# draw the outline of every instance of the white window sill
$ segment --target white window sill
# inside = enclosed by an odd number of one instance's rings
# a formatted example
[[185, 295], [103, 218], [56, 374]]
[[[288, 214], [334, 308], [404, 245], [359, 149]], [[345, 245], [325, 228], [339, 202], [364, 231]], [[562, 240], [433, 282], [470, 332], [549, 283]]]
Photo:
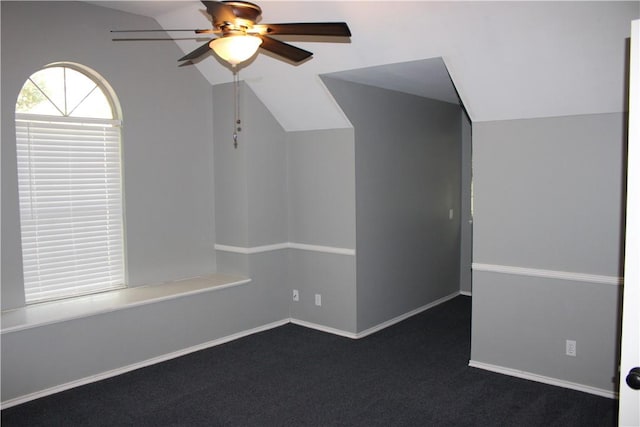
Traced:
[[32, 305], [12, 310], [3, 311], [1, 315], [1, 334], [8, 333], [66, 321], [158, 302], [225, 288], [246, 284], [252, 281], [245, 277], [220, 274], [198, 277], [154, 285], [127, 288], [103, 293]]

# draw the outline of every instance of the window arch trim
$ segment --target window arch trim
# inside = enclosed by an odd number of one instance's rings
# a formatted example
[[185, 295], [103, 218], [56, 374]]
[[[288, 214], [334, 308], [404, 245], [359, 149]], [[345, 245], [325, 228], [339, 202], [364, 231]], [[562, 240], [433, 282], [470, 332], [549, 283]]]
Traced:
[[[104, 77], [91, 68], [78, 63], [62, 61], [64, 62], [56, 62], [48, 64], [30, 74], [25, 83], [30, 81], [41, 91], [43, 90], [31, 78], [39, 72], [47, 69], [56, 68], [65, 68], [73, 70], [81, 74], [95, 84], [97, 89], [103, 94], [104, 98], [108, 104], [111, 112], [111, 119], [122, 121], [122, 111], [119, 99], [115, 91]], [[69, 117], [59, 109], [56, 103], [44, 92], [42, 93], [53, 106], [62, 113], [59, 115], [40, 114], [52, 117]], [[90, 117], [78, 116], [70, 116], [84, 119]], [[24, 84], [18, 95], [18, 97], [24, 89]], [[18, 114], [33, 114], [26, 112], [22, 112]], [[85, 100], [83, 99], [80, 104]]]

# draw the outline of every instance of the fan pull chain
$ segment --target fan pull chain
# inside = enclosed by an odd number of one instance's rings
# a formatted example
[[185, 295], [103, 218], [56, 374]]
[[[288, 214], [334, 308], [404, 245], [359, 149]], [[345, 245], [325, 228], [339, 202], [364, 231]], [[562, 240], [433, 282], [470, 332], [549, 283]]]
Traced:
[[234, 70], [234, 106], [234, 130], [233, 134], [234, 148], [237, 149], [238, 145], [238, 134], [241, 130], [240, 108], [239, 87], [239, 71]]

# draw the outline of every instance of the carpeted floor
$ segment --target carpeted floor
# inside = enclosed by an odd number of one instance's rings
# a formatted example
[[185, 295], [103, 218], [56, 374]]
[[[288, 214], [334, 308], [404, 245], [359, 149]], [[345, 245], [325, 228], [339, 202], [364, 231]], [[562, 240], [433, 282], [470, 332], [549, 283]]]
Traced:
[[2, 425], [7, 426], [344, 426], [616, 426], [617, 401], [561, 388], [514, 378], [468, 367], [470, 343], [471, 298], [461, 296], [392, 327], [360, 340], [352, 340], [292, 325], [288, 325], [166, 362], [17, 406], [2, 411]]

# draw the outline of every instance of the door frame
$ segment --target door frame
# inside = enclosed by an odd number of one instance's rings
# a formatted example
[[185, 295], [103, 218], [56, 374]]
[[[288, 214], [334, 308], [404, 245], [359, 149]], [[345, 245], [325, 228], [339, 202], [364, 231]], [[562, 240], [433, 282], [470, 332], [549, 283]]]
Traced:
[[627, 162], [627, 199], [626, 222], [625, 257], [622, 321], [619, 403], [619, 426], [640, 426], [640, 390], [633, 390], [626, 383], [625, 379], [630, 370], [634, 367], [640, 366], [640, 20], [636, 20], [632, 22], [631, 31], [629, 86], [629, 124]]

